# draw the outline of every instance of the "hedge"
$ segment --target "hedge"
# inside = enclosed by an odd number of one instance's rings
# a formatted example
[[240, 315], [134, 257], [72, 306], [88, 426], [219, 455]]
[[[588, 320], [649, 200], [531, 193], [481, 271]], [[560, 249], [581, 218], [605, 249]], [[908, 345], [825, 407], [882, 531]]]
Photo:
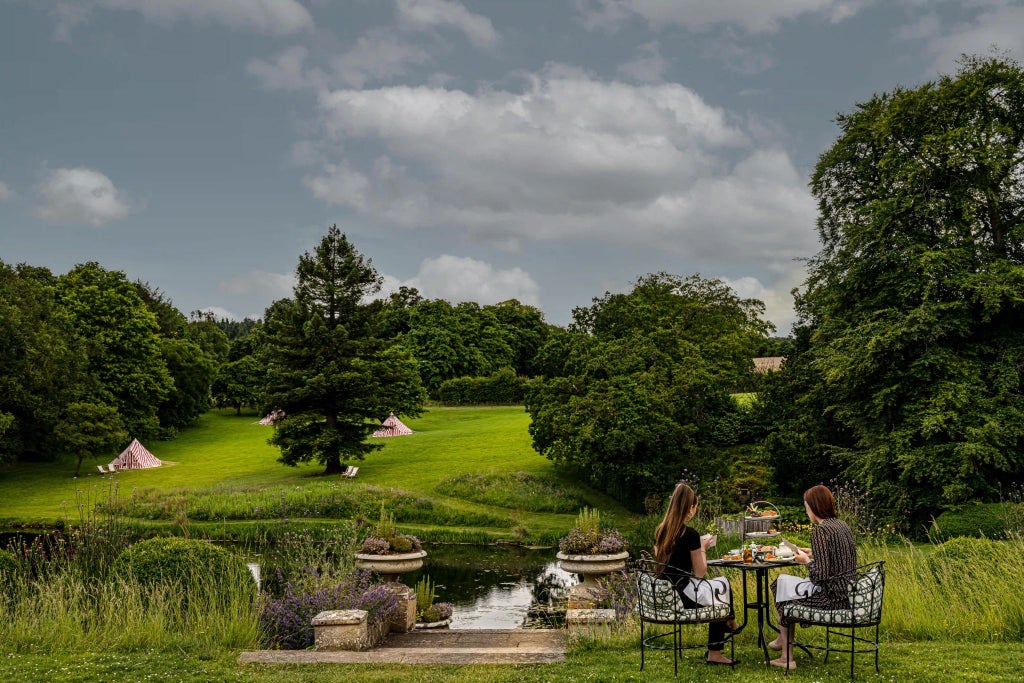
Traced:
[[985, 537], [995, 539], [1005, 539], [1007, 521], [1010, 516], [1012, 503], [992, 503], [984, 504], [980, 503], [966, 506], [958, 510], [950, 510], [942, 513], [933, 523], [933, 532], [941, 538], [966, 537]]
[[213, 583], [241, 581], [248, 575], [248, 569], [242, 559], [224, 549], [204, 540], [175, 537], [163, 537], [149, 539], [135, 544], [124, 550], [115, 561], [113, 570], [116, 575], [126, 578], [132, 577], [141, 584], [152, 585], [164, 583], [197, 581]]
[[439, 386], [436, 399], [444, 403], [459, 405], [470, 404], [522, 404], [525, 399], [525, 390], [529, 380], [525, 377], [518, 376], [512, 368], [504, 367], [489, 376], [479, 377], [464, 377], [446, 380]]

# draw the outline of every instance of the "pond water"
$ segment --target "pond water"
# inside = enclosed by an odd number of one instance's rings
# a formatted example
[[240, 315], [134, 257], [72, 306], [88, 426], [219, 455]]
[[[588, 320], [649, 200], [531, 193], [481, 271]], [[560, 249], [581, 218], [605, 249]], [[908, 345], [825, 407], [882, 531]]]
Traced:
[[426, 547], [427, 553], [422, 570], [401, 576], [403, 583], [413, 587], [425, 574], [435, 584], [436, 602], [449, 602], [453, 604], [452, 629], [503, 629], [553, 626], [564, 620], [564, 610], [569, 590], [578, 582], [578, 576], [561, 571], [555, 559], [555, 549], [534, 550], [502, 546], [432, 545]]

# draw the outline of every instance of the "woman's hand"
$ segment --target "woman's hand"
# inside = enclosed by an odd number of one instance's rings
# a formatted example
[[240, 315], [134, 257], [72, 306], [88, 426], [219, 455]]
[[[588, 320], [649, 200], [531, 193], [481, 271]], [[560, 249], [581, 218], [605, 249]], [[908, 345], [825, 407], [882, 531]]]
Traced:
[[809, 553], [805, 552], [805, 549], [799, 548], [795, 554], [794, 559], [797, 563], [807, 564], [812, 560], [812, 556]]

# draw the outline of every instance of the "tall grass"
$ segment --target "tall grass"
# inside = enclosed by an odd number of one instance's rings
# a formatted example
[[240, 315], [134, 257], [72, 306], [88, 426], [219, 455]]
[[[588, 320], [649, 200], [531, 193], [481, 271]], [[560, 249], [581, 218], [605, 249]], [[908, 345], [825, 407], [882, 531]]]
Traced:
[[557, 482], [554, 478], [540, 476], [520, 471], [497, 474], [462, 474], [447, 478], [438, 484], [435, 490], [445, 495], [489, 505], [535, 512], [573, 513], [587, 504], [585, 500]]

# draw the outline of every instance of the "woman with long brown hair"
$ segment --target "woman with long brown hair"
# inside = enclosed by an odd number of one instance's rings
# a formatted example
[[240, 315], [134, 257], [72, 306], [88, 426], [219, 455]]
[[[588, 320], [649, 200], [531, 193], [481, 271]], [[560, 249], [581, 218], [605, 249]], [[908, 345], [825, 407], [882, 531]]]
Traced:
[[[825, 485], [816, 485], [805, 492], [803, 498], [806, 512], [812, 524], [811, 548], [795, 548], [795, 561], [808, 565], [809, 582], [783, 573], [771, 586], [779, 607], [797, 602], [802, 605], [824, 609], [843, 609], [849, 606], [848, 581], [856, 576], [857, 564], [855, 540], [852, 531], [846, 523], [838, 519], [834, 496]], [[776, 666], [793, 669], [797, 666], [792, 656], [793, 626], [787, 622], [779, 611], [780, 635], [768, 646], [784, 654], [770, 663]], [[806, 595], [807, 597], [792, 599], [796, 595]]]
[[[686, 607], [693, 608], [700, 606], [696, 589], [690, 585], [690, 576], [699, 579], [704, 579], [707, 569], [706, 551], [714, 541], [711, 537], [702, 538], [688, 523], [696, 513], [698, 505], [697, 495], [686, 483], [680, 482], [673, 491], [664, 518], [655, 531], [654, 560], [667, 566], [662, 575], [672, 583]], [[732, 664], [733, 662], [722, 655], [726, 630], [735, 631], [738, 627], [735, 619], [709, 623], [707, 662], [711, 664]], [[718, 594], [714, 598], [715, 604], [720, 604], [724, 601], [731, 605], [731, 595], [727, 578], [719, 577], [710, 580]]]

